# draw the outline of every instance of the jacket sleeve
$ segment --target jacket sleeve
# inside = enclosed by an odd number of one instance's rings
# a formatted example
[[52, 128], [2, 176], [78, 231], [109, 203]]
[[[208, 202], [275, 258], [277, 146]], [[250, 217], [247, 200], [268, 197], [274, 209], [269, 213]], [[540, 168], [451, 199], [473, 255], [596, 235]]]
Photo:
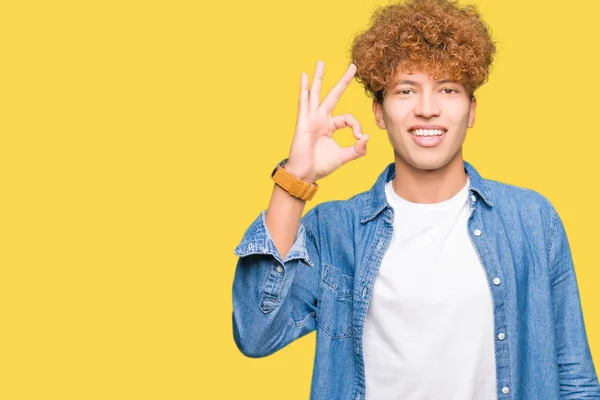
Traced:
[[235, 252], [239, 257], [236, 268], [233, 286], [233, 334], [235, 342], [242, 353], [250, 357], [263, 357], [271, 354], [315, 329], [315, 318], [317, 311], [317, 300], [320, 277], [320, 260], [316, 239], [311, 228], [316, 218], [312, 209], [302, 218], [293, 245], [283, 261], [273, 242], [265, 222], [266, 211], [263, 211], [247, 230]]
[[556, 211], [552, 207], [552, 223], [549, 247], [552, 300], [558, 362], [559, 379], [561, 399], [600, 399], [600, 390], [586, 334], [580, 299], [572, 257], [564, 226]]

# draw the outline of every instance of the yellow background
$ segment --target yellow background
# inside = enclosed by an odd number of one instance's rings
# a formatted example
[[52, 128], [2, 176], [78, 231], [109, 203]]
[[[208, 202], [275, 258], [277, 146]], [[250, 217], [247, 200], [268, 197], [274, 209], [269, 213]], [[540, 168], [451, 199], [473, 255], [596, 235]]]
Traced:
[[[267, 204], [272, 186], [269, 175], [274, 165], [287, 155], [293, 132], [300, 72], [312, 72], [316, 59], [326, 61], [326, 89], [330, 88], [347, 67], [349, 45], [355, 32], [366, 27], [371, 10], [384, 1], [308, 0], [292, 3], [276, 0], [220, 2], [184, 1], [53, 1], [1, 0], [0, 15], [0, 399], [308, 399], [314, 351], [314, 333], [265, 359], [245, 359], [233, 344], [231, 324], [231, 287], [236, 259], [232, 252], [248, 225]], [[600, 217], [597, 194], [600, 133], [598, 126], [598, 3], [581, 0], [564, 2], [501, 0], [477, 1], [500, 46], [489, 83], [480, 90], [476, 127], [469, 132], [464, 155], [484, 176], [535, 189], [553, 201], [565, 223], [572, 245], [590, 343], [596, 363], [600, 363], [600, 338], [598, 244]], [[354, 81], [335, 111], [353, 113], [372, 136], [367, 157], [349, 164], [326, 179], [311, 206], [327, 200], [345, 198], [369, 188], [392, 156], [385, 132], [377, 130], [361, 87]], [[341, 143], [353, 143], [348, 129], [339, 133]]]

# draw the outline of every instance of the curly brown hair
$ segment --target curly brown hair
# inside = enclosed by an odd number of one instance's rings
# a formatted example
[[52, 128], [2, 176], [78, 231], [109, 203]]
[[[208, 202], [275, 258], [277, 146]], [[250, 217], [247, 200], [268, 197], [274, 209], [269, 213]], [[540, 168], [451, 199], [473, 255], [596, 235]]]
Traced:
[[409, 73], [417, 69], [423, 69], [435, 77], [455, 80], [462, 83], [471, 98], [476, 89], [487, 81], [496, 47], [490, 36], [490, 30], [483, 20], [476, 6], [472, 5], [461, 6], [455, 0], [411, 0], [404, 2], [391, 4], [376, 10], [371, 19], [370, 27], [355, 37], [351, 51], [352, 62], [357, 66], [356, 78], [365, 88], [366, 93], [382, 104], [385, 92], [399, 68]]

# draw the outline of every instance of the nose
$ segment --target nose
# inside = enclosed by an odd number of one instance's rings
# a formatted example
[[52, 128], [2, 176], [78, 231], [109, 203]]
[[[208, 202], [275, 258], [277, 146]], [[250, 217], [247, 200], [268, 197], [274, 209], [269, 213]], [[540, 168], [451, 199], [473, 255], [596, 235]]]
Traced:
[[415, 104], [414, 110], [415, 116], [419, 116], [425, 118], [431, 118], [435, 116], [439, 116], [441, 112], [441, 108], [439, 103], [435, 95], [428, 93], [422, 93], [418, 98]]

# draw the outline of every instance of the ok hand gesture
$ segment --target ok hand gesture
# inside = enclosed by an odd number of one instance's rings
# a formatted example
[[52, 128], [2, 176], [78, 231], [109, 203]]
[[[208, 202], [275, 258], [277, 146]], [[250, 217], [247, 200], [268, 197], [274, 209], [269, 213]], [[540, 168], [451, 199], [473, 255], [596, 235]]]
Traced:
[[[324, 100], [320, 103], [320, 93], [324, 71], [324, 65], [323, 61], [317, 61], [312, 85], [309, 91], [309, 79], [307, 73], [302, 73], [296, 129], [290, 151], [289, 160], [285, 169], [298, 178], [304, 180], [314, 182], [330, 174], [342, 165], [366, 154], [366, 145], [370, 135], [363, 134], [361, 125], [351, 114], [332, 116], [332, 111], [356, 73], [356, 66], [352, 63], [341, 79], [327, 95]], [[350, 127], [357, 142], [352, 146], [341, 148], [331, 136], [335, 131], [344, 127]]]

